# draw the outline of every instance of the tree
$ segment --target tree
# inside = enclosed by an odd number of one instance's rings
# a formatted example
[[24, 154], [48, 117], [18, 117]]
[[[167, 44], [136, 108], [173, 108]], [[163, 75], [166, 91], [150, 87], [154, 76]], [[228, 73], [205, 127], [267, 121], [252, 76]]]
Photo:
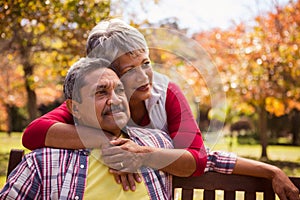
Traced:
[[255, 20], [256, 24], [253, 28], [242, 23], [231, 30], [222, 31], [217, 29], [207, 33], [197, 34], [196, 39], [209, 51], [223, 75], [224, 81], [224, 89], [230, 97], [235, 109], [239, 109], [240, 105], [247, 103], [249, 108], [253, 110], [257, 115], [257, 126], [262, 148], [262, 152], [261, 157], [267, 158], [267, 148], [268, 140], [267, 119], [268, 113], [277, 116], [281, 116], [289, 113], [295, 109], [299, 110], [299, 103], [300, 93], [299, 86], [300, 82], [298, 78], [300, 73], [299, 62], [300, 55], [299, 51], [300, 31], [299, 25], [300, 23], [300, 0], [296, 3], [290, 3], [286, 7], [281, 8], [275, 5], [275, 12], [262, 16], [257, 16]]
[[[23, 79], [27, 96], [26, 100], [30, 121], [37, 117], [37, 103], [38, 99], [36, 89], [46, 87], [50, 88], [46, 85], [50, 83], [53, 90], [61, 82], [61, 77], [65, 75], [67, 69], [76, 58], [85, 55], [85, 43], [88, 31], [99, 21], [109, 15], [110, 1], [72, 1], [68, 0], [64, 1], [53, 1], [9, 0], [0, 2], [0, 13], [1, 45], [1, 54], [9, 60], [8, 66], [21, 66], [23, 73]], [[5, 69], [5, 63], [0, 63], [1, 68]], [[11, 104], [17, 103], [12, 100]], [[11, 77], [11, 71], [8, 76]], [[36, 72], [39, 68], [39, 73]]]
[[2, 108], [0, 109], [1, 115], [1, 119], [0, 123], [1, 127], [1, 130], [6, 130], [9, 135], [13, 130], [13, 125], [12, 110], [14, 106], [23, 107], [24, 103], [25, 96], [23, 90], [24, 92], [24, 83], [22, 79], [22, 68], [17, 65], [9, 65], [14, 57], [9, 51], [7, 55], [8, 56], [0, 55], [1, 61], [0, 82], [0, 105]]

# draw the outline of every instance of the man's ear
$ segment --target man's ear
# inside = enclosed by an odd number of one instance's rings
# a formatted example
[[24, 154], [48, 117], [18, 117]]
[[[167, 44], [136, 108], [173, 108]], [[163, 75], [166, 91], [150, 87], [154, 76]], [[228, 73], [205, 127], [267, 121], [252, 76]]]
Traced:
[[78, 119], [80, 119], [80, 116], [78, 110], [78, 102], [75, 101], [70, 99], [67, 99], [66, 101], [66, 105], [70, 113], [72, 113], [72, 115]]

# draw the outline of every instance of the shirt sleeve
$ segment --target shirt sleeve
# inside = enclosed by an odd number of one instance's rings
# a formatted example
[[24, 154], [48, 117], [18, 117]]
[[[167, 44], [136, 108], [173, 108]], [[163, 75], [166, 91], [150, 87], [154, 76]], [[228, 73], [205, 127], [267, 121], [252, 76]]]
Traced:
[[205, 169], [205, 173], [206, 172], [212, 171], [225, 174], [232, 174], [234, 168], [236, 163], [237, 157], [237, 155], [233, 153], [220, 151], [209, 151], [207, 148], [207, 156], [208, 154], [207, 164]]
[[17, 167], [13, 170], [9, 176], [7, 181], [3, 188], [0, 192], [0, 199], [41, 199], [41, 186], [42, 184], [40, 176], [40, 171], [35, 164], [34, 161], [32, 154], [28, 154], [28, 156], [26, 155]]
[[70, 124], [74, 124], [74, 122], [73, 118], [71, 114], [68, 110], [66, 106], [66, 102], [65, 102], [60, 105], [60, 106], [40, 117], [31, 122], [27, 127], [24, 132], [22, 138], [22, 142], [23, 146], [31, 150], [33, 150], [39, 148], [45, 147], [45, 139], [49, 128], [54, 124], [58, 122], [60, 122]]
[[166, 109], [167, 117], [168, 129], [170, 136], [173, 140], [175, 148], [179, 148], [188, 150], [192, 154], [195, 159], [197, 168], [192, 176], [198, 176], [204, 173], [205, 165], [206, 167], [207, 156], [200, 130], [198, 127], [189, 105], [185, 97], [178, 86], [170, 81], [168, 87], [166, 101]]

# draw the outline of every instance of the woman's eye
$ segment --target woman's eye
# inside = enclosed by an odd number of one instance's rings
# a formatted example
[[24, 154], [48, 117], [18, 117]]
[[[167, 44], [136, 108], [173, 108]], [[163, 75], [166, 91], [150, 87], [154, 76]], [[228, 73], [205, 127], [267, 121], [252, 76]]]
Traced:
[[131, 68], [124, 72], [123, 75], [126, 74], [134, 73], [136, 70], [134, 66], [133, 68]]
[[126, 72], [132, 72], [136, 70], [136, 68], [134, 67], [132, 68], [131, 68]]
[[144, 63], [143, 62], [142, 68], [147, 68], [151, 67], [151, 63], [149, 61]]

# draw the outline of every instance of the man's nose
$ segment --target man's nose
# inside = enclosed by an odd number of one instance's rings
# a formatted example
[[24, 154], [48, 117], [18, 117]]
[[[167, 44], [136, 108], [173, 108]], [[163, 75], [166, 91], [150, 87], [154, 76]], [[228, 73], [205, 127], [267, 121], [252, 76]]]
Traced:
[[121, 103], [122, 101], [120, 97], [113, 91], [112, 92], [109, 99], [108, 99], [107, 103], [108, 105], [115, 104], [116, 105]]

